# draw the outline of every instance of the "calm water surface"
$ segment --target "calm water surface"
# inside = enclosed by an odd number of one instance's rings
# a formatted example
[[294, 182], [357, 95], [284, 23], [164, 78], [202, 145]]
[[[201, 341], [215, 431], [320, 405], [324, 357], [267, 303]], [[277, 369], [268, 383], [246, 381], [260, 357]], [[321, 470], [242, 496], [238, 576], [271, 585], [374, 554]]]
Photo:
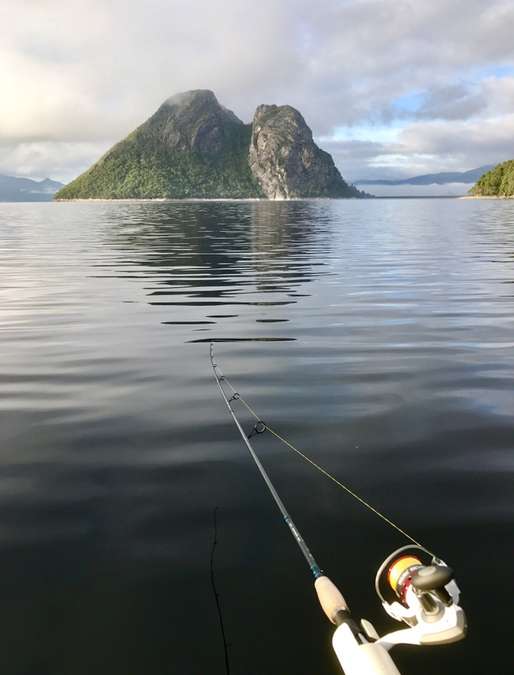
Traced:
[[[213, 510], [218, 507], [216, 574], [230, 648], [231, 675], [328, 675], [339, 671], [330, 651], [330, 630], [315, 601], [308, 570], [245, 451], [215, 386], [208, 360], [208, 341], [216, 340], [218, 362], [264, 418], [455, 567], [470, 621], [469, 638], [461, 644], [429, 649], [399, 648], [395, 655], [404, 675], [508, 673], [511, 663], [510, 636], [513, 441], [514, 435], [514, 205], [512, 201], [378, 200], [368, 201], [269, 203], [121, 203], [0, 205], [0, 450], [0, 671], [6, 675], [223, 675], [225, 667], [209, 573]], [[255, 445], [322, 567], [340, 584], [356, 614], [371, 619], [380, 631], [393, 627], [374, 596], [372, 578], [381, 560], [404, 540], [264, 433]]]

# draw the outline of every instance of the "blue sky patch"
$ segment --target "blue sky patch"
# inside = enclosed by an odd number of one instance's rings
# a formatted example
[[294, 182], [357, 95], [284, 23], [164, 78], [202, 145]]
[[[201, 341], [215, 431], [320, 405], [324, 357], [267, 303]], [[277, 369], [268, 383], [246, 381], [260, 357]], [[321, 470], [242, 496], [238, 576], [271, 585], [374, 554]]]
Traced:
[[423, 104], [426, 98], [426, 93], [418, 90], [419, 91], [413, 91], [396, 98], [391, 101], [391, 105], [393, 109], [401, 113], [414, 113], [418, 111]]

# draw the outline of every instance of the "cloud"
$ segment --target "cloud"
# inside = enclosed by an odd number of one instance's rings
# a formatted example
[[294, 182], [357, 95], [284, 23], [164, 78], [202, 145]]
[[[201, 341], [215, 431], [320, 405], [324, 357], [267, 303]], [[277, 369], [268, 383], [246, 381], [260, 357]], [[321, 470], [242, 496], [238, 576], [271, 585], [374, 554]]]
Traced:
[[[457, 86], [434, 90], [420, 99], [421, 103], [404, 118], [401, 125], [388, 126], [364, 126], [353, 140], [329, 141], [322, 140], [348, 178], [354, 180], [365, 177], [397, 178], [439, 171], [465, 170], [488, 164], [493, 164], [514, 157], [514, 77], [487, 77], [473, 87]], [[381, 138], [379, 143], [367, 140], [373, 137]], [[384, 134], [385, 129], [393, 133]]]
[[110, 142], [105, 143], [91, 142], [67, 142], [49, 141], [42, 142], [0, 143], [0, 174], [42, 178], [50, 177], [59, 179], [65, 182], [71, 180], [94, 161], [100, 157], [110, 147]]
[[[33, 164], [46, 174], [59, 169], [61, 178], [82, 169], [98, 157], [93, 153], [120, 139], [149, 116], [165, 98], [178, 91], [201, 87], [214, 89], [222, 102], [248, 121], [258, 103], [289, 103], [301, 109], [317, 135], [328, 136], [337, 128], [392, 123], [401, 116], [409, 145], [421, 119], [464, 121], [480, 116], [499, 121], [513, 99], [510, 78], [489, 75], [514, 64], [514, 45], [511, 28], [514, 22], [514, 4], [509, 0], [433, 0], [429, 3], [412, 0], [321, 0], [314, 6], [311, 0], [195, 0], [149, 0], [144, 3], [133, 0], [67, 0], [29, 0], [11, 5], [0, 22], [0, 144], [20, 148], [4, 154], [2, 169], [16, 174], [32, 165], [25, 158], [32, 153], [42, 158]], [[410, 117], [393, 109], [391, 103], [414, 92], [422, 92], [420, 108]], [[392, 161], [395, 153], [376, 147]], [[61, 151], [61, 157], [52, 159], [52, 151]], [[83, 165], [73, 158], [73, 146]], [[357, 162], [349, 155], [344, 161]]]
[[476, 90], [476, 87], [467, 87], [462, 84], [457, 84], [432, 89], [416, 112], [416, 117], [421, 119], [426, 118], [435, 118], [451, 120], [465, 119], [478, 114], [487, 108], [487, 99], [483, 91]]
[[[322, 148], [331, 153], [337, 166], [341, 169], [346, 179], [352, 182], [362, 178], [396, 178], [404, 174], [396, 168], [392, 170], [387, 165], [387, 157], [393, 158], [406, 151], [399, 143], [387, 143], [358, 140], [331, 140], [322, 139], [317, 141]], [[379, 164], [377, 168], [373, 164], [379, 157]]]
[[404, 129], [399, 136], [402, 146], [414, 154], [447, 158], [456, 163], [461, 162], [463, 158], [479, 165], [498, 161], [498, 157], [514, 157], [514, 113], [495, 118], [472, 120], [462, 120], [450, 123], [445, 121], [421, 122], [413, 124]]

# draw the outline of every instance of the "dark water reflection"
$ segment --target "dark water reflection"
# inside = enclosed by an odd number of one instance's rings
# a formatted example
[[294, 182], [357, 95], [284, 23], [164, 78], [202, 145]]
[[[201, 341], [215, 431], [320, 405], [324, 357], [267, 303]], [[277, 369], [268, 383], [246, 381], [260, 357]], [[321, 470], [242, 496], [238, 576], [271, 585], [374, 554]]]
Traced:
[[[308, 572], [235, 433], [211, 376], [206, 342], [215, 339], [219, 362], [264, 417], [456, 567], [470, 621], [470, 636], [464, 643], [430, 650], [399, 650], [396, 657], [405, 674], [509, 672], [508, 643], [512, 506], [514, 375], [514, 204], [509, 202], [378, 200], [372, 202], [60, 204], [0, 205], [1, 416], [0, 527], [0, 671], [15, 675], [158, 674], [200, 675], [225, 672], [209, 575], [212, 511], [219, 506], [217, 577], [229, 639], [232, 669], [236, 675], [338, 673], [329, 650], [330, 631], [314, 601]], [[323, 566], [343, 587], [355, 611], [373, 620], [381, 631], [389, 625], [372, 593], [372, 577], [382, 558], [403, 541], [265, 435], [255, 441], [291, 511]]]

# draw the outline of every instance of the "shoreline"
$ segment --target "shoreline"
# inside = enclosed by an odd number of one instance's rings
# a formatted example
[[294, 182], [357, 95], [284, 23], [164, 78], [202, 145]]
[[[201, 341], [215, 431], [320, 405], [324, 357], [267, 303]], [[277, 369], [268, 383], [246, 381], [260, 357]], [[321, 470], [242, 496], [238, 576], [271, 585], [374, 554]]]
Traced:
[[206, 202], [252, 202], [275, 203], [284, 203], [308, 201], [331, 201], [354, 200], [363, 201], [374, 197], [342, 197], [338, 198], [328, 197], [308, 197], [303, 198], [276, 199], [260, 198], [87, 198], [65, 199], [57, 199], [47, 200], [51, 203], [95, 202], [110, 203], [159, 202], [187, 203]]
[[514, 195], [512, 196], [506, 196], [500, 195], [496, 196], [480, 195], [466, 195], [459, 197], [459, 199], [480, 200], [507, 200], [514, 199]]
[[451, 195], [373, 195], [364, 198], [352, 197], [337, 198], [323, 197], [280, 199], [254, 198], [84, 198], [70, 199], [30, 200], [26, 202], [22, 201], [0, 201], [0, 203], [20, 203], [43, 204], [74, 203], [117, 203], [121, 204], [138, 203], [226, 203], [267, 203], [316, 202], [336, 202], [350, 200], [356, 201], [383, 200], [420, 200], [433, 199], [480, 200], [509, 200], [514, 199], [514, 195], [510, 196]]

